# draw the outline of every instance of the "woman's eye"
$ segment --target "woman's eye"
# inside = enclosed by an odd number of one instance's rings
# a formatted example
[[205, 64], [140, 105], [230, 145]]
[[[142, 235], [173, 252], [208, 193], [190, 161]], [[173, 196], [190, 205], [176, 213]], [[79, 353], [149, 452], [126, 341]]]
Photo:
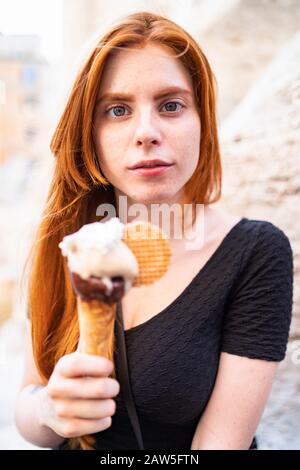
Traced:
[[106, 113], [111, 115], [112, 116], [110, 113], [110, 111], [113, 111], [113, 116], [116, 117], [121, 117], [125, 115], [124, 113], [123, 115], [123, 110], [127, 110], [126, 109], [124, 106], [118, 105], [117, 106], [113, 106], [106, 111]]
[[181, 103], [174, 101], [172, 101], [167, 103], [163, 106], [167, 108], [167, 112], [172, 112], [176, 111], [176, 107], [178, 104], [181, 108], [179, 109], [182, 109], [183, 105]]

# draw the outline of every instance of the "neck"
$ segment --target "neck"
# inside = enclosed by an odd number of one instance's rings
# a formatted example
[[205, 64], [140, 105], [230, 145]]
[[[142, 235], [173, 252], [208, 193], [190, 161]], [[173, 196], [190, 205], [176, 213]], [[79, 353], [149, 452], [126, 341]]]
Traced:
[[130, 223], [134, 221], [142, 221], [149, 222], [159, 227], [165, 234], [172, 245], [179, 245], [184, 238], [185, 233], [193, 228], [196, 214], [195, 204], [188, 202], [186, 195], [169, 200], [162, 201], [158, 203], [141, 203], [133, 200], [115, 188], [115, 194], [117, 215], [123, 223]]

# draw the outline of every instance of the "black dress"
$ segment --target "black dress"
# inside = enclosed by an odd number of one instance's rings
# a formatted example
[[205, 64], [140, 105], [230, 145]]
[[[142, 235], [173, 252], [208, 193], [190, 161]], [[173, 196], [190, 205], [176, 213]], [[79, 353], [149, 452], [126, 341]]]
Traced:
[[[290, 243], [284, 232], [270, 222], [242, 218], [230, 231], [210, 258], [180, 295], [161, 312], [142, 324], [125, 331], [128, 359], [132, 389], [140, 421], [145, 449], [189, 450], [197, 424], [209, 400], [214, 386], [221, 352], [271, 361], [282, 361], [285, 356], [291, 318], [293, 290], [293, 258]], [[113, 450], [138, 449], [137, 444], [121, 393], [116, 397], [117, 409], [109, 429], [96, 434], [97, 450]], [[67, 449], [67, 441], [59, 447]], [[250, 448], [256, 448], [255, 438]]]

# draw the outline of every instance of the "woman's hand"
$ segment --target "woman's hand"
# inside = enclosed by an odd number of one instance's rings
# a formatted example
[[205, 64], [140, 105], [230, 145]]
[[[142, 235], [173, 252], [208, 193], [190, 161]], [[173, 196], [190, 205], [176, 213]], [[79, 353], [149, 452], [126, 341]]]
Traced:
[[113, 363], [105, 358], [97, 356], [84, 354], [78, 351], [71, 354], [63, 356], [56, 365], [48, 383], [40, 393], [39, 409], [38, 413], [40, 424], [50, 428], [59, 435], [66, 438], [71, 438], [91, 434], [102, 431], [111, 426], [112, 418], [116, 409], [116, 404], [113, 398], [117, 396], [120, 390], [119, 383], [114, 379], [108, 377], [113, 371]]

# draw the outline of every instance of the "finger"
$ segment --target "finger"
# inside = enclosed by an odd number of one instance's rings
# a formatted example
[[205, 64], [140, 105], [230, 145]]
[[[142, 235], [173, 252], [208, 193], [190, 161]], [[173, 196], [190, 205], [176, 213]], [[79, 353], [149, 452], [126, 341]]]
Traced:
[[60, 400], [55, 403], [55, 410], [57, 417], [62, 418], [66, 418], [89, 419], [93, 420], [113, 416], [116, 410], [116, 402], [112, 399], [108, 399], [106, 400]]
[[104, 357], [80, 353], [81, 352], [75, 352], [68, 355], [63, 356], [59, 361], [55, 369], [57, 373], [66, 377], [80, 377], [84, 376], [103, 377], [110, 375], [114, 369], [114, 365], [112, 361], [110, 361]]
[[95, 420], [92, 419], [88, 420], [80, 419], [66, 420], [60, 427], [59, 434], [63, 437], [69, 438], [78, 437], [86, 435], [92, 434], [103, 431], [111, 426], [112, 422], [112, 417], [106, 417], [106, 418]]
[[62, 378], [58, 381], [53, 381], [48, 387], [48, 393], [52, 398], [81, 399], [103, 399], [115, 397], [120, 393], [120, 385], [115, 379], [109, 378], [103, 378], [85, 377], [83, 378]]

